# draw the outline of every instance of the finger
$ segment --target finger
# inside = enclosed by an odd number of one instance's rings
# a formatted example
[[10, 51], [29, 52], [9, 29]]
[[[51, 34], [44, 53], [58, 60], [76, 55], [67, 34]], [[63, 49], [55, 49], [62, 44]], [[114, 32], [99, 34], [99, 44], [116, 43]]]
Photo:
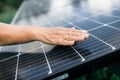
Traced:
[[58, 39], [57, 43], [55, 44], [60, 45], [69, 46], [74, 44], [76, 42], [74, 41], [70, 41], [62, 39]]
[[75, 32], [84, 33], [88, 33], [88, 31], [86, 30], [80, 30], [72, 28], [72, 30], [70, 31]]
[[87, 39], [89, 37], [89, 33], [85, 34], [83, 35], [85, 35], [85, 39]]
[[82, 30], [72, 29], [68, 30], [70, 31], [65, 31], [69, 34], [67, 35], [79, 35], [80, 37], [81, 34], [88, 33], [86, 30]]
[[66, 35], [69, 36], [80, 36], [84, 33], [78, 32], [71, 32], [73, 31], [64, 33], [65, 37]]
[[81, 41], [85, 40], [85, 35], [80, 35], [82, 36], [74, 36], [76, 37], [75, 41]]
[[72, 41], [82, 41], [88, 38], [88, 34], [83, 34], [79, 36], [68, 36], [64, 37], [65, 40]]
[[68, 31], [72, 32], [71, 31], [74, 32], [87, 33], [89, 33], [85, 30], [74, 29], [76, 28], [74, 27], [70, 28], [58, 27], [59, 29], [64, 30], [67, 32], [70, 32]]
[[85, 33], [89, 33], [88, 32], [87, 30], [81, 30], [81, 32]]
[[76, 42], [74, 41], [63, 40], [62, 43], [62, 45], [66, 46], [70, 46], [74, 44]]

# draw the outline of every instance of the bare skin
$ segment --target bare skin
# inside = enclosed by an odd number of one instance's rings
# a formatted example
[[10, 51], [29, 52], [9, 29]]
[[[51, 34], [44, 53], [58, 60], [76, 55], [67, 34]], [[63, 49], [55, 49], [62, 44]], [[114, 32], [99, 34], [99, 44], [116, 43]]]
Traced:
[[0, 24], [0, 45], [2, 46], [6, 45], [10, 45], [24, 43], [35, 41], [41, 41], [48, 44], [57, 45], [70, 46], [74, 44], [76, 40], [77, 41], [82, 41], [88, 38], [89, 37], [89, 33], [88, 35], [87, 31], [83, 30], [80, 30], [68, 28], [59, 27], [55, 28], [46, 28], [42, 27], [26, 26], [20, 26], [12, 25], [1, 23]]

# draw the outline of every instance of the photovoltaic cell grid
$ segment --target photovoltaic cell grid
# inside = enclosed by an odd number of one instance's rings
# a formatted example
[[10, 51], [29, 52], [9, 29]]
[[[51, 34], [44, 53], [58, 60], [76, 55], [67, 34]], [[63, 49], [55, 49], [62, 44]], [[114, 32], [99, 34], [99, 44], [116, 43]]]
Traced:
[[[91, 2], [91, 0], [55, 0], [37, 0], [35, 1], [31, 0], [27, 0], [22, 3], [22, 4], [18, 12], [13, 20], [12, 24], [23, 25], [32, 25], [36, 26], [53, 27], [64, 27], [69, 28], [84, 29], [88, 31], [90, 36], [88, 39], [82, 42], [78, 42], [73, 46], [57, 46], [45, 44], [41, 42], [37, 42], [39, 41], [29, 43], [10, 46], [1, 47], [0, 60], [0, 80], [38, 80], [43, 79], [61, 72], [72, 68], [76, 66], [81, 65], [89, 61], [94, 59], [105, 55], [120, 49], [120, 18], [120, 7], [118, 6], [111, 6], [114, 5], [111, 0], [106, 0], [107, 2], [108, 3], [102, 2], [106, 5], [111, 2], [113, 4], [103, 7], [107, 10], [100, 11], [103, 10], [98, 8], [98, 12], [92, 12], [96, 10], [97, 9], [93, 9], [93, 5], [94, 0]], [[114, 0], [115, 1], [114, 2], [119, 3], [119, 0]], [[101, 2], [103, 1], [97, 0], [99, 4]], [[103, 11], [108, 11], [109, 12], [105, 12]]]

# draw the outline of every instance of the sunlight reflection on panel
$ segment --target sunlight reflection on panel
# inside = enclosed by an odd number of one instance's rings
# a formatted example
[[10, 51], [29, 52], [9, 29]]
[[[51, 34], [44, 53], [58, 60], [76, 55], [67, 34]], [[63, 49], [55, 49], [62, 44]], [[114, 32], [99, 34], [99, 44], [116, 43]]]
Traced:
[[112, 0], [112, 4], [114, 4], [113, 7], [119, 9], [120, 4], [120, 0]]
[[53, 0], [51, 4], [51, 9], [56, 9], [54, 8], [62, 7], [69, 3], [71, 1], [67, 0]]
[[105, 14], [111, 14], [112, 12], [112, 10], [113, 6], [112, 8], [113, 4], [113, 0], [88, 0], [88, 3], [92, 13], [96, 15], [97, 15], [101, 12]]
[[71, 0], [53, 0], [51, 3], [50, 11], [53, 11], [57, 9], [58, 10], [61, 12], [61, 11], [64, 12], [64, 11], [68, 12], [72, 11], [72, 10], [71, 6], [67, 7], [64, 6], [69, 5], [67, 4], [71, 3]]

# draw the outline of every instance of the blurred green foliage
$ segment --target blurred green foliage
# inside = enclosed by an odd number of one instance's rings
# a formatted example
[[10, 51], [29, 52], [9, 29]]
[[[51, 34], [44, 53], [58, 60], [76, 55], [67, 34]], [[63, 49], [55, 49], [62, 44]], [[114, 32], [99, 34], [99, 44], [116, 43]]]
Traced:
[[21, 3], [23, 1], [21, 0], [4, 0], [6, 4], [7, 4], [17, 9]]
[[17, 9], [21, 3], [23, 1], [21, 0], [0, 0], [0, 12], [2, 12], [8, 10], [12, 8]]
[[9, 23], [11, 22], [16, 12], [16, 10], [9, 10], [11, 11], [4, 12], [0, 14], [0, 22]]
[[0, 0], [0, 22], [9, 23], [10, 23], [16, 12], [18, 8], [23, 0]]
[[82, 76], [74, 80], [120, 80], [120, 78], [110, 70], [106, 67], [105, 68], [98, 70], [94, 72], [92, 72], [88, 74]]

